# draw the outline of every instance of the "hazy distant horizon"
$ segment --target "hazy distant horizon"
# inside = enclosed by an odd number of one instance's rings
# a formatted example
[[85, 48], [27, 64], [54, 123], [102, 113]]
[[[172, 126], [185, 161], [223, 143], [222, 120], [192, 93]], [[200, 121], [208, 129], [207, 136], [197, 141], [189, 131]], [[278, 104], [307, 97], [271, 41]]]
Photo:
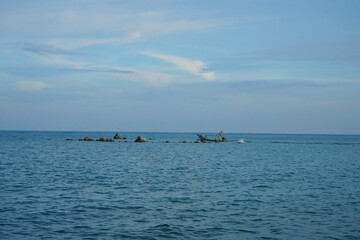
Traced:
[[[132, 131], [110, 130], [103, 130], [105, 131], [99, 130], [25, 130], [21, 129], [15, 130], [11, 130], [1, 129], [0, 131], [7, 132], [40, 132], [38, 133], [45, 132], [87, 132], [118, 133], [124, 134], [129, 133], [150, 133], [175, 134], [177, 133], [194, 134], [204, 133], [209, 134], [217, 134], [220, 132], [218, 131]], [[223, 135], [230, 134], [242, 134], [251, 136], [252, 135], [343, 135], [356, 136], [360, 135], [360, 133], [304, 133], [288, 132], [290, 133], [282, 132], [226, 132], [224, 131]]]

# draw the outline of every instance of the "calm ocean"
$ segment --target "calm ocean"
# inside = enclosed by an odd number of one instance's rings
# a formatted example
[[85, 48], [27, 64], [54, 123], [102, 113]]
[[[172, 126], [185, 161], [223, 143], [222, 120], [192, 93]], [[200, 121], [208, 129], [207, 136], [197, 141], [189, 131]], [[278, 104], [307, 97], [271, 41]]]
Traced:
[[[340, 135], [312, 135], [230, 134], [224, 135], [231, 140], [245, 139], [245, 143], [239, 144], [235, 142], [199, 144], [179, 142], [196, 140], [196, 134], [186, 133], [121, 133], [128, 139], [111, 143], [67, 141], [68, 137], [75, 140], [88, 136], [94, 138], [106, 137], [112, 138], [116, 132], [38, 132], [0, 131], [0, 239], [293, 239], [360, 239], [360, 136]], [[144, 143], [133, 143], [138, 134], [152, 141]]]

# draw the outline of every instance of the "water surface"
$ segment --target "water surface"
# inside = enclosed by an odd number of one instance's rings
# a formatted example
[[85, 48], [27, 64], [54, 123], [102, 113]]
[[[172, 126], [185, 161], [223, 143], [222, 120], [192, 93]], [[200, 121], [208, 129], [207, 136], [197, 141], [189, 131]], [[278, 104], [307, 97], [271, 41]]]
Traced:
[[[166, 239], [170, 238], [183, 239], [360, 239], [360, 136], [320, 135], [261, 135], [231, 134], [225, 135], [231, 142], [214, 144], [179, 143], [184, 140], [196, 141], [196, 134], [184, 133], [141, 133], [150, 141], [146, 143], [133, 143], [139, 133], [121, 133], [129, 139], [112, 143], [67, 141], [68, 137], [76, 140], [87, 136], [95, 138], [114, 136], [115, 132], [39, 132], [1, 131], [0, 139], [0, 239]], [[244, 144], [235, 143], [241, 138], [245, 140]]]

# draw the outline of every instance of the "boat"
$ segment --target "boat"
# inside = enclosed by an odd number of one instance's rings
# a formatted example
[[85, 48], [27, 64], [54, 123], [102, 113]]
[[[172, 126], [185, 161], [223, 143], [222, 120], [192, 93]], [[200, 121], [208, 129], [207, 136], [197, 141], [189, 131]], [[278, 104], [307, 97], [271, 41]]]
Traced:
[[213, 139], [208, 139], [206, 134], [205, 136], [204, 136], [200, 134], [197, 134], [199, 138], [200, 141], [204, 143], [209, 142], [227, 142], [227, 140], [222, 134], [223, 131], [221, 130], [217, 137]]

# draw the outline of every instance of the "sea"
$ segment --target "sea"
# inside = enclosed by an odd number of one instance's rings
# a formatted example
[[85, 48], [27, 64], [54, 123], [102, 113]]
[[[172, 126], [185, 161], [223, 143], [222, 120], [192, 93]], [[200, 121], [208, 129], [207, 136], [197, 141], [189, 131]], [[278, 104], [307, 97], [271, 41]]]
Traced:
[[[197, 133], [152, 133], [120, 132], [124, 139], [113, 142], [77, 141], [86, 137], [97, 139], [101, 137], [112, 138], [116, 132], [98, 132], [0, 131], [0, 239], [360, 239], [360, 135], [350, 135], [226, 134], [227, 143], [196, 143]], [[144, 143], [134, 143], [139, 134], [148, 140]], [[208, 138], [217, 136], [209, 133]]]

